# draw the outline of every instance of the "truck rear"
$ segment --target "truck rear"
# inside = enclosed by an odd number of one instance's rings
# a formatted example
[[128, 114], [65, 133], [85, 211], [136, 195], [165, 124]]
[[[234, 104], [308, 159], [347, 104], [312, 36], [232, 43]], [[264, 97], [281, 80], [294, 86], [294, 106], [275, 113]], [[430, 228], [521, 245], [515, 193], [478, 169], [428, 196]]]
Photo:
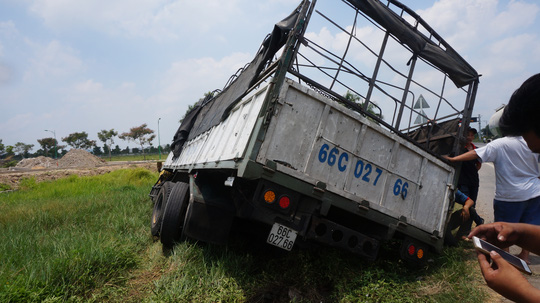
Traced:
[[430, 247], [439, 251], [443, 245], [446, 221], [453, 205], [457, 171], [440, 156], [458, 152], [471, 116], [479, 78], [475, 70], [419, 16], [398, 1], [372, 1], [348, 0], [318, 4], [314, 1], [302, 1], [295, 11], [274, 26], [272, 33], [264, 40], [254, 59], [230, 79], [223, 89], [210, 94], [187, 113], [174, 138], [172, 149], [150, 194], [153, 202], [152, 232], [167, 248], [187, 237], [211, 243], [226, 244], [231, 229], [240, 223], [244, 230], [262, 230], [261, 237], [268, 243], [290, 251], [297, 241], [314, 241], [348, 250], [370, 260], [376, 259], [381, 242], [393, 239], [402, 240], [401, 254], [405, 259], [422, 260]]

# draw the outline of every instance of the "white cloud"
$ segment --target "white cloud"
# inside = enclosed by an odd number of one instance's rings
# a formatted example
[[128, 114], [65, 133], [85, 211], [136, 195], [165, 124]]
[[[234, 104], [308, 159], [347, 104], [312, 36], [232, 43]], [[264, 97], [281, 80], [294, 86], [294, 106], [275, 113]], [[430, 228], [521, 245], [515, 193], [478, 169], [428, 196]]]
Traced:
[[30, 59], [30, 66], [25, 75], [25, 79], [29, 80], [35, 77], [43, 78], [58, 77], [65, 77], [84, 70], [85, 66], [84, 62], [79, 58], [77, 51], [70, 47], [62, 44], [61, 42], [55, 40], [46, 45], [33, 44], [34, 50], [34, 57]]
[[18, 31], [13, 21], [11, 20], [7, 21], [4, 21], [0, 22], [0, 37], [12, 37], [17, 34], [18, 34]]
[[93, 94], [97, 93], [102, 92], [104, 86], [100, 83], [96, 83], [94, 80], [90, 79], [83, 82], [75, 84], [74, 90], [78, 93], [83, 94]]
[[0, 85], [1, 85], [8, 82], [11, 78], [11, 72], [9, 68], [5, 65], [0, 62]]
[[164, 75], [160, 85], [162, 93], [161, 92], [160, 99], [166, 102], [176, 102], [179, 100], [184, 104], [192, 104], [195, 102], [207, 92], [216, 89], [221, 89], [230, 76], [234, 74], [237, 70], [245, 65], [252, 60], [252, 55], [245, 53], [235, 53], [218, 60], [210, 57], [184, 60], [172, 63], [170, 68]]
[[[120, 35], [130, 37], [148, 37], [158, 40], [176, 39], [181, 36], [188, 37], [230, 26], [247, 18], [255, 18], [247, 8], [253, 6], [252, 1], [244, 0], [230, 0], [226, 1], [214, 0], [203, 1], [195, 0], [160, 0], [156, 1], [126, 0], [111, 1], [105, 0], [83, 0], [79, 1], [61, 0], [37, 0], [30, 6], [30, 11], [41, 18], [47, 27], [60, 31], [64, 31], [76, 28], [87, 28], [113, 35]], [[279, 3], [293, 0], [278, 0]]]
[[510, 1], [505, 10], [493, 18], [490, 24], [495, 32], [502, 33], [506, 33], [528, 27], [528, 26], [533, 25], [536, 18], [540, 9], [537, 3], [526, 3], [519, 1]]

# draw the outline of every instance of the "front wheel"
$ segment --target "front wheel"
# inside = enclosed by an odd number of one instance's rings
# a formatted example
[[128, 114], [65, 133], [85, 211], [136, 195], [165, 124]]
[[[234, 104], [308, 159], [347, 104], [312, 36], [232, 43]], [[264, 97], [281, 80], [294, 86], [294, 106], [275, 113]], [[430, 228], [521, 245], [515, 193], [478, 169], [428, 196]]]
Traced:
[[174, 184], [166, 204], [163, 214], [160, 233], [162, 245], [166, 247], [171, 247], [182, 238], [183, 227], [186, 211], [189, 201], [189, 184], [183, 182], [179, 182]]

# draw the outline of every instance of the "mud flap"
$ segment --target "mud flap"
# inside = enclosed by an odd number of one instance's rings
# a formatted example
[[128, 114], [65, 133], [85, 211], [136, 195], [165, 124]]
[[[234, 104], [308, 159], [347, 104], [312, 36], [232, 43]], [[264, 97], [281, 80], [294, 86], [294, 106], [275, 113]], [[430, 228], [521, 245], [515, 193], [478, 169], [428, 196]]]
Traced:
[[192, 195], [187, 211], [183, 229], [184, 235], [190, 238], [208, 243], [219, 244], [226, 244], [235, 214], [235, 208], [232, 201], [225, 198], [230, 196], [223, 192], [223, 189], [217, 187], [215, 183], [208, 183], [202, 182], [202, 178], [196, 179], [192, 176], [190, 179], [190, 187]]

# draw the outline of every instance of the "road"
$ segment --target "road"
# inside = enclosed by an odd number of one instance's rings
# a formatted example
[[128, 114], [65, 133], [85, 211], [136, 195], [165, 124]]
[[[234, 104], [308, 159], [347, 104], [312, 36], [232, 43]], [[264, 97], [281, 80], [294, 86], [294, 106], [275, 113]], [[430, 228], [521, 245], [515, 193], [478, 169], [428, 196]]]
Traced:
[[[479, 172], [480, 184], [477, 205], [477, 212], [484, 218], [486, 223], [493, 222], [493, 200], [495, 192], [495, 175], [493, 163], [483, 163]], [[530, 258], [531, 263], [530, 267], [533, 272], [533, 276], [527, 276], [527, 278], [531, 284], [540, 289], [540, 256], [531, 253]], [[515, 246], [510, 249], [510, 253], [517, 254], [520, 252], [520, 248]], [[500, 302], [512, 302], [501, 297]]]

